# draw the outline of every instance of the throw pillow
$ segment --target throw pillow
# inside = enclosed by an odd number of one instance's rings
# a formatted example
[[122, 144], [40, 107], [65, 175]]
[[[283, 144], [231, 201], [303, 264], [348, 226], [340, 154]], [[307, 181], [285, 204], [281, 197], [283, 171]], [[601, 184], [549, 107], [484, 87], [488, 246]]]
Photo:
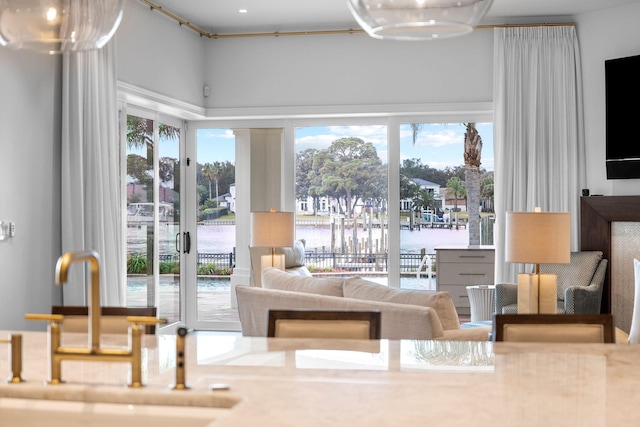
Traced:
[[276, 248], [276, 254], [285, 254], [285, 268], [290, 268], [297, 267], [305, 265], [305, 250], [304, 241], [298, 240], [294, 242], [294, 247], [282, 247]]
[[540, 273], [553, 274], [557, 274], [557, 299], [564, 302], [564, 297], [565, 291], [568, 287], [577, 285], [584, 286], [590, 285], [592, 279], [596, 269], [602, 257], [602, 251], [582, 251], [578, 252], [571, 252], [570, 264], [540, 264]]
[[349, 298], [415, 305], [430, 307], [435, 309], [442, 324], [443, 330], [458, 329], [460, 326], [458, 315], [450, 295], [448, 292], [440, 292], [413, 290], [395, 289], [370, 281], [360, 278], [351, 278], [344, 281], [343, 290], [345, 298]]
[[343, 283], [344, 279], [340, 278], [319, 278], [293, 275], [278, 269], [271, 267], [263, 270], [263, 276], [262, 287], [265, 288], [292, 291], [306, 293], [343, 297]]

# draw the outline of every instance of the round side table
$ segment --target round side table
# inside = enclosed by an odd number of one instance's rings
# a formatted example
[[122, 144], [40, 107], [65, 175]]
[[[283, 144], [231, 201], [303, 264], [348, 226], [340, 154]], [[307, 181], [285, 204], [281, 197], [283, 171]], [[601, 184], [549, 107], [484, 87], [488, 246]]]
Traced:
[[471, 314], [470, 319], [472, 322], [481, 321], [492, 320], [492, 315], [494, 306], [495, 290], [495, 286], [491, 285], [475, 285], [473, 286], [467, 286], [466, 288], [470, 303], [470, 310]]

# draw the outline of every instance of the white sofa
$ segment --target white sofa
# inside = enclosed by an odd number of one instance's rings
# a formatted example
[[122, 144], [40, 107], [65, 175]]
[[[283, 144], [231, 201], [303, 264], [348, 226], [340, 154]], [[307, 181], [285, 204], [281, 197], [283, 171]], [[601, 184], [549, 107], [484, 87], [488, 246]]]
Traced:
[[296, 276], [274, 268], [267, 268], [263, 273], [262, 287], [236, 286], [236, 293], [243, 336], [266, 336], [268, 309], [312, 309], [377, 310], [381, 312], [381, 339], [430, 339], [484, 341], [488, 339], [491, 327], [461, 328], [458, 316], [450, 295], [446, 292], [419, 291], [394, 289], [360, 278], [321, 278]]

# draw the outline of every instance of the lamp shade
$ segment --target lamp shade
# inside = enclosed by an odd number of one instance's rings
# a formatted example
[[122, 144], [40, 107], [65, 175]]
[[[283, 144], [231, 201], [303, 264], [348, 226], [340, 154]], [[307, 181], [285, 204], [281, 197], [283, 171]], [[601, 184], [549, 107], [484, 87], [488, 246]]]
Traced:
[[407, 40], [430, 40], [458, 36], [470, 33], [473, 28], [486, 13], [494, 0], [347, 0], [348, 7], [359, 24], [371, 37], [382, 39]]
[[506, 262], [538, 264], [557, 264], [570, 262], [570, 238], [571, 232], [570, 213], [566, 212], [507, 212], [505, 226], [505, 258]]
[[251, 212], [251, 246], [266, 247], [292, 247], [294, 243], [294, 214], [291, 212], [281, 212], [272, 211], [268, 212]]
[[114, 34], [122, 18], [123, 12], [124, 0], [0, 0], [0, 45], [16, 49], [24, 49], [50, 53], [59, 53], [65, 51], [81, 51], [102, 48]]

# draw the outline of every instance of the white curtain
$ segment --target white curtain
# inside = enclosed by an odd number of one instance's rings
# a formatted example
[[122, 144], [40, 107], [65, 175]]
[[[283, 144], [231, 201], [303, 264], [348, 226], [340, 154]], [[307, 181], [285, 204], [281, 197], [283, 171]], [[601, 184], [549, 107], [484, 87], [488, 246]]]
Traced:
[[[76, 53], [65, 53], [63, 57], [62, 96], [62, 143], [61, 178], [62, 252], [94, 250], [100, 255], [101, 305], [123, 306], [121, 251], [122, 241], [119, 154], [115, 50], [115, 41], [111, 40], [103, 49]], [[70, 280], [63, 288], [63, 301], [65, 305], [87, 305], [88, 288], [87, 265], [75, 264], [70, 271]]]
[[577, 250], [579, 234], [579, 197], [586, 181], [584, 149], [584, 132], [580, 59], [577, 37], [574, 26], [499, 28], [494, 31], [494, 118], [495, 190], [496, 225], [494, 235], [496, 250], [496, 282], [516, 282], [516, 266], [504, 262], [504, 220], [506, 211], [532, 211], [536, 207], [541, 207], [543, 211], [570, 211], [572, 219], [572, 250]]

